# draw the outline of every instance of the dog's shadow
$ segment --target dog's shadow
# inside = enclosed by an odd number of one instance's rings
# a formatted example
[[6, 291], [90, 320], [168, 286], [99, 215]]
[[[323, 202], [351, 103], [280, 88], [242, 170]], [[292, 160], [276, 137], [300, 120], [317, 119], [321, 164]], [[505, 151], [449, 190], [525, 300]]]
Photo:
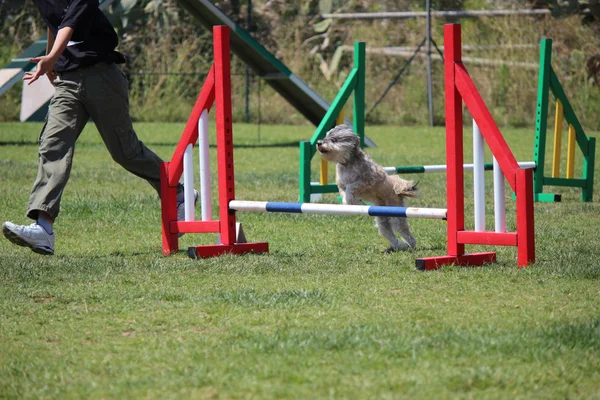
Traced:
[[422, 246], [418, 246], [417, 249], [413, 250], [413, 252], [428, 251], [435, 251], [446, 250], [446, 246], [439, 245], [435, 245], [433, 246], [428, 246], [426, 247]]
[[389, 249], [379, 252], [382, 254], [387, 254], [406, 253], [410, 253], [418, 257], [424, 253], [430, 253], [436, 252], [434, 253], [442, 252], [446, 250], [446, 246], [436, 245], [431, 246], [419, 246], [415, 249], [400, 250], [394, 251], [389, 251]]

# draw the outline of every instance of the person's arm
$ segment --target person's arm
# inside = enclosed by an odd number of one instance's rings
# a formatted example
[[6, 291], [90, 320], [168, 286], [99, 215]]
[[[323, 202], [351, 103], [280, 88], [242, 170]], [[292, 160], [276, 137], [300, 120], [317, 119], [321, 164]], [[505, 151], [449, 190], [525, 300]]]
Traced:
[[[37, 69], [35, 73], [27, 72], [23, 79], [30, 84], [34, 82], [41, 76], [48, 73], [52, 74], [57, 61], [67, 46], [76, 28], [80, 32], [85, 31], [85, 27], [90, 18], [98, 7], [98, 0], [72, 0], [67, 9], [51, 46], [47, 46], [51, 49], [45, 56], [41, 57], [31, 58], [30, 61], [38, 64]], [[77, 38], [78, 41], [84, 38]]]
[[29, 84], [31, 84], [44, 74], [53, 73], [54, 67], [58, 59], [66, 47], [72, 36], [74, 29], [70, 27], [64, 27], [59, 30], [54, 40], [50, 51], [47, 55], [40, 57], [30, 58], [30, 61], [38, 64], [35, 72], [26, 72], [23, 78]]
[[55, 37], [54, 33], [49, 29], [51, 28], [47, 28], [47, 38], [46, 55], [49, 54], [52, 48], [55, 41]]
[[[55, 36], [53, 32], [48, 28], [47, 31], [47, 39], [46, 54], [47, 56], [50, 52], [52, 48], [55, 41]], [[48, 72], [47, 71], [46, 75], [50, 82], [53, 84], [57, 76], [56, 72], [53, 70]]]

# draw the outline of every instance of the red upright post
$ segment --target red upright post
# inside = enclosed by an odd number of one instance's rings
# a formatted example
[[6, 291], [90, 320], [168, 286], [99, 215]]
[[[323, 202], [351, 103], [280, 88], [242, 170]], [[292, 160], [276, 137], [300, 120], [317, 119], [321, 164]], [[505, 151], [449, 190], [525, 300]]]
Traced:
[[462, 99], [455, 83], [455, 63], [461, 61], [461, 26], [457, 24], [444, 26], [444, 43], [445, 47], [444, 54], [445, 59], [444, 70], [446, 105], [446, 134], [447, 194], [447, 206], [448, 256], [462, 256], [465, 252], [464, 245], [457, 242], [457, 232], [464, 230], [464, 199], [463, 136]]
[[169, 186], [169, 162], [163, 162], [160, 167], [161, 181], [161, 185], [160, 189], [161, 193], [162, 229], [162, 246], [164, 255], [168, 255], [178, 251], [178, 237], [177, 233], [172, 233], [170, 226], [171, 222], [177, 222], [177, 209], [176, 202], [177, 186]]
[[218, 175], [221, 233], [221, 244], [226, 245], [233, 245], [236, 240], [236, 224], [235, 213], [229, 211], [228, 205], [231, 200], [235, 199], [234, 184], [233, 151], [231, 101], [229, 31], [225, 26], [218, 26], [213, 29], [215, 70], [215, 91], [217, 142], [217, 147], [222, 150], [218, 152]]
[[517, 229], [518, 267], [525, 267], [535, 262], [535, 242], [534, 219], [533, 171], [529, 169], [525, 170], [517, 170], [516, 177], [516, 184], [517, 188], [516, 199]]

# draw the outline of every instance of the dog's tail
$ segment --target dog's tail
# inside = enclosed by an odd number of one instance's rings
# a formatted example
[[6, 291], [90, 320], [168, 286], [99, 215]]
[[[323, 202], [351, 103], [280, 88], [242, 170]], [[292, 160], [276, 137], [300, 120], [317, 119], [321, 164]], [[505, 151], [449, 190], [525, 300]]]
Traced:
[[418, 182], [414, 183], [413, 181], [405, 180], [396, 175], [390, 176], [393, 181], [393, 188], [395, 193], [400, 196], [407, 197], [417, 197], [419, 194], [418, 186]]

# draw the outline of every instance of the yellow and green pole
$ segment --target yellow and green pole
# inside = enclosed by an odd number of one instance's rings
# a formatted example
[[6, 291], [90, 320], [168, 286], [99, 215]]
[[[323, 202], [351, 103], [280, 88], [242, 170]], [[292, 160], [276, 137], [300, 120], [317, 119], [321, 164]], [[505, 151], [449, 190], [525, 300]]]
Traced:
[[[328, 163], [325, 159], [321, 159], [320, 168], [320, 184], [322, 185], [326, 185], [329, 183], [328, 180]], [[342, 110], [336, 119], [336, 126], [339, 125], [344, 124], [344, 114], [343, 110]]]
[[558, 100], [556, 100], [555, 122], [554, 137], [553, 161], [552, 168], [552, 177], [556, 178], [560, 177], [561, 150], [562, 137], [563, 121], [564, 116], [563, 111], [562, 103]]

